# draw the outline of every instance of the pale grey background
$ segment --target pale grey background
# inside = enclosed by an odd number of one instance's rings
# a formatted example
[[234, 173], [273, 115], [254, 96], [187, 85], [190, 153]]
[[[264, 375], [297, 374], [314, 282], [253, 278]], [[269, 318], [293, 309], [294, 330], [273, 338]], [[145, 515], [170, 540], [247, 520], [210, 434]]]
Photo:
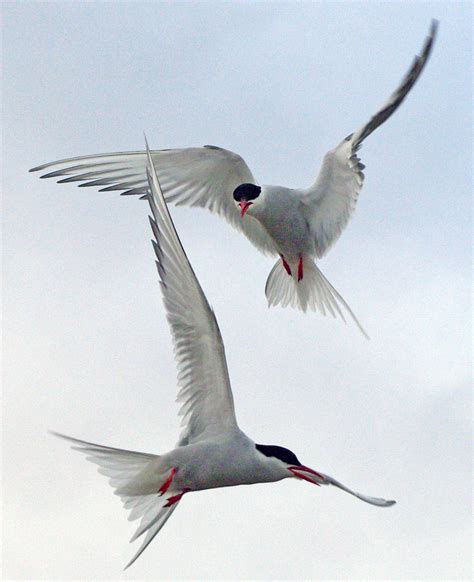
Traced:
[[[276, 579], [464, 579], [470, 575], [469, 196], [471, 192], [471, 3], [228, 3], [8, 2], [3, 4], [4, 62], [5, 370], [4, 407], [4, 578], [17, 579]], [[47, 434], [49, 428], [108, 445], [159, 453], [173, 447], [178, 435], [174, 360], [153, 262], [145, 203], [41, 180], [26, 171], [39, 163], [75, 155], [143, 148], [143, 130], [153, 148], [214, 144], [240, 152], [261, 182], [303, 187], [313, 181], [324, 153], [365, 122], [396, 86], [421, 47], [432, 17], [441, 20], [439, 38], [425, 73], [397, 114], [366, 141], [361, 154], [367, 177], [353, 221], [320, 267], [354, 310], [373, 338], [368, 343], [353, 326], [316, 315], [265, 307], [264, 284], [272, 263], [224, 223], [201, 210], [171, 209], [184, 245], [218, 318], [224, 338], [240, 424], [258, 442], [288, 446], [305, 462], [364, 492], [398, 499], [398, 506], [383, 511], [339, 492], [292, 481], [189, 495], [151, 546], [128, 572], [120, 571], [135, 550], [126, 542], [134, 530], [106, 482], [84, 458]]]

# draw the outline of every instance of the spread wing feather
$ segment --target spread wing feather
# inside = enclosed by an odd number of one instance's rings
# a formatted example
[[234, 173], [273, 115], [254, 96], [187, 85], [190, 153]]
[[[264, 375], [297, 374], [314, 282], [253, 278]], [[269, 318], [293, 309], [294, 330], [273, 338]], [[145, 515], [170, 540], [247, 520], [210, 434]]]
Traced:
[[[255, 246], [265, 253], [272, 255], [276, 252], [270, 237], [257, 220], [249, 216], [243, 221], [233, 199], [233, 190], [242, 183], [256, 183], [252, 173], [243, 159], [238, 155], [228, 150], [214, 146], [205, 147], [152, 151], [151, 155], [159, 175], [161, 187], [167, 201], [175, 204], [206, 208], [227, 220], [231, 225], [245, 234]], [[148, 187], [146, 170], [147, 162], [147, 152], [139, 151], [93, 155], [61, 160], [34, 167], [31, 172], [50, 170], [40, 178], [60, 178], [57, 183], [72, 183], [79, 182], [79, 187], [99, 187], [102, 192], [118, 191], [123, 195], [138, 195], [146, 199]]]
[[354, 210], [364, 179], [364, 166], [356, 154], [363, 142], [373, 131], [388, 119], [401, 104], [419, 77], [430, 55], [437, 31], [438, 22], [433, 20], [421, 54], [415, 58], [411, 67], [396, 90], [370, 120], [360, 129], [343, 140], [337, 147], [326, 154], [319, 174], [314, 184], [307, 190], [302, 198], [303, 207], [315, 241], [316, 252], [319, 257], [323, 256], [340, 235], [347, 224]]
[[152, 214], [150, 221], [155, 239], [153, 242], [168, 321], [171, 327], [178, 367], [178, 381], [180, 388], [178, 399], [182, 404], [180, 412], [185, 427], [178, 444], [183, 445], [203, 439], [210, 435], [235, 430], [237, 425], [223, 342], [215, 316], [211, 309], [189, 262], [176, 232], [161, 190], [151, 154], [148, 150], [148, 179], [150, 186], [149, 201]]

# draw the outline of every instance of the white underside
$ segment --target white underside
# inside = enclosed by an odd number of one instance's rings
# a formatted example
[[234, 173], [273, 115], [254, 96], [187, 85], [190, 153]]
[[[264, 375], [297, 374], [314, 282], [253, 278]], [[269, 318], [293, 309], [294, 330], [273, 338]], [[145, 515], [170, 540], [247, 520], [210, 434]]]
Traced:
[[310, 310], [319, 312], [323, 315], [329, 314], [335, 317], [339, 317], [346, 323], [345, 313], [351, 317], [365, 337], [369, 337], [346, 302], [333, 286], [329, 282], [310, 257], [303, 257], [303, 278], [298, 281], [298, 262], [290, 263], [291, 277], [284, 268], [281, 258], [276, 262], [267, 280], [265, 291], [269, 306], [278, 306], [285, 307], [289, 305], [305, 312]]

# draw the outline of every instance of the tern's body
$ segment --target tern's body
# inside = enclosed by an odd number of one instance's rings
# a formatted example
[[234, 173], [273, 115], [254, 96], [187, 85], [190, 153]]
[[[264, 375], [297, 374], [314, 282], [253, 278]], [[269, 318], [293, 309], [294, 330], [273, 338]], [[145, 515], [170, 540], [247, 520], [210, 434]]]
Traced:
[[263, 185], [259, 196], [259, 204], [252, 204], [246, 214], [258, 220], [264, 227], [273, 242], [276, 253], [284, 257], [289, 264], [297, 263], [302, 254], [313, 258], [316, 254], [315, 241], [311, 234], [310, 224], [302, 211], [302, 200], [304, 190], [292, 189], [279, 186]]
[[106, 475], [127, 509], [131, 511], [129, 519], [141, 519], [140, 524], [131, 541], [144, 536], [142, 544], [128, 565], [133, 563], [162, 528], [185, 494], [204, 489], [276, 481], [286, 478], [297, 478], [319, 485], [333, 485], [368, 503], [379, 506], [390, 506], [395, 502], [365, 496], [350, 490], [334, 479], [301, 464], [295, 454], [284, 447], [256, 444], [240, 430], [237, 423], [223, 344], [217, 322], [181, 245], [162, 194], [151, 156], [148, 151], [149, 169], [148, 178], [150, 189], [149, 201], [153, 216], [150, 220], [155, 239], [153, 242], [166, 310], [173, 337], [178, 367], [179, 398], [184, 422], [184, 429], [174, 450], [160, 455], [143, 453], [107, 447], [59, 435], [73, 443], [73, 447], [87, 454], [89, 459], [100, 466], [100, 472]]
[[[239, 428], [208, 440], [176, 448], [160, 457], [156, 465], [156, 475], [167, 475], [174, 468], [178, 469], [173, 479], [173, 486], [178, 490], [196, 491], [231, 486], [277, 481], [288, 477], [288, 471], [277, 459], [273, 462], [257, 450], [256, 444], [243, 433]], [[158, 488], [163, 483], [157, 480]]]
[[[177, 204], [203, 207], [217, 213], [245, 234], [258, 249], [269, 255], [280, 255], [267, 280], [266, 294], [269, 305], [293, 306], [304, 311], [310, 309], [342, 317], [348, 314], [358, 323], [348, 305], [319, 270], [314, 261], [322, 257], [336, 241], [352, 216], [364, 180], [363, 167], [356, 155], [364, 140], [398, 108], [417, 80], [429, 57], [437, 30], [437, 21], [433, 22], [422, 51], [396, 90], [382, 107], [367, 123], [326, 154], [318, 176], [310, 188], [292, 189], [280, 186], [259, 186], [250, 169], [240, 156], [230, 151], [213, 146], [193, 148], [153, 151], [152, 155], [166, 200]], [[54, 169], [41, 177], [60, 177], [59, 182], [80, 182], [80, 186], [100, 186], [102, 191], [119, 191], [123, 194], [147, 196], [146, 152], [125, 152], [78, 157], [45, 164], [32, 170]]]

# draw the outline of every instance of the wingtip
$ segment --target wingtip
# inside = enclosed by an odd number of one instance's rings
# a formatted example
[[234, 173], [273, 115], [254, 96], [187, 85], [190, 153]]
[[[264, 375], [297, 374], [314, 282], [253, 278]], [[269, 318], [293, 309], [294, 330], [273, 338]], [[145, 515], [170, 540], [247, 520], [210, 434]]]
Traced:
[[438, 19], [434, 18], [432, 18], [430, 28], [430, 35], [434, 38], [436, 35], [437, 31], [439, 27], [440, 22]]
[[78, 439], [73, 438], [61, 433], [57, 432], [53, 430], [48, 430], [49, 434], [62, 440], [67, 441], [72, 448], [74, 448], [74, 444], [76, 444], [77, 440]]
[[360, 499], [378, 507], [390, 507], [396, 504], [396, 500], [386, 500], [382, 498], [371, 498], [369, 497], [365, 498], [361, 496]]
[[375, 505], [379, 507], [390, 507], [396, 504], [397, 502], [394, 500], [377, 499], [377, 503], [373, 503], [373, 505]]
[[428, 36], [425, 42], [426, 47], [428, 47], [427, 51], [431, 52], [432, 47], [434, 44], [436, 40], [439, 26], [439, 20], [433, 18], [431, 21], [429, 32]]
[[77, 439], [70, 437], [66, 435], [53, 430], [48, 430], [47, 432], [51, 435], [57, 437], [70, 443], [74, 443]]
[[148, 142], [146, 136], [144, 132], [144, 137], [146, 149], [147, 159], [148, 160], [147, 175], [151, 170], [156, 171], [154, 167], [153, 161], [151, 155], [151, 151], [150, 151]]
[[[42, 165], [36, 166], [28, 170], [29, 173], [40, 171], [44, 169], [45, 167], [45, 165], [43, 163]], [[44, 176], [40, 176], [40, 178], [46, 177]]]

